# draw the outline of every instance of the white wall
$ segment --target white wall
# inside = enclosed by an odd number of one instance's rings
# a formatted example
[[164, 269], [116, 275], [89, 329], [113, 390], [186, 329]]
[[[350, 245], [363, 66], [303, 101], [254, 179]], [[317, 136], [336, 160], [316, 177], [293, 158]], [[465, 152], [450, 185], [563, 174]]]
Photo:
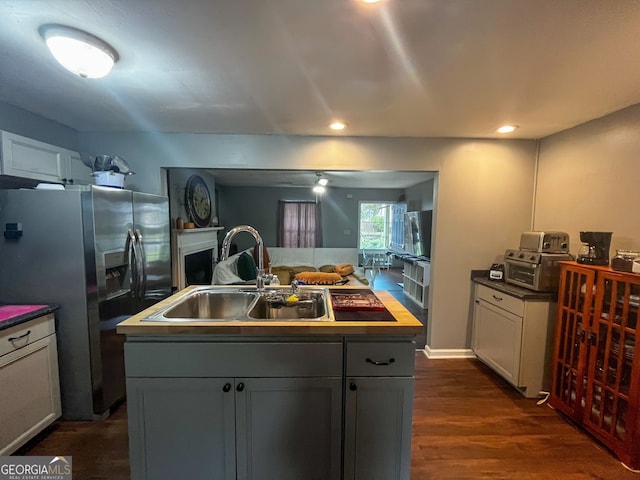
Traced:
[[535, 165], [536, 141], [349, 137], [299, 137], [243, 135], [151, 134], [113, 134], [81, 133], [78, 138], [82, 149], [111, 152], [125, 158], [136, 172], [127, 184], [135, 189], [152, 193], [161, 193], [161, 167], [333, 170], [377, 170], [432, 171], [440, 173], [434, 189], [437, 196], [435, 207], [434, 250], [428, 333], [428, 343], [431, 349], [464, 349], [469, 347], [470, 269], [487, 268], [498, 255], [518, 244], [520, 232], [530, 229]]
[[613, 231], [611, 256], [615, 255], [615, 248], [640, 249], [640, 226], [637, 209], [640, 204], [640, 105], [636, 105], [541, 140], [535, 206], [534, 227], [539, 230], [556, 230], [567, 231], [571, 238], [571, 253], [578, 253], [580, 231]]

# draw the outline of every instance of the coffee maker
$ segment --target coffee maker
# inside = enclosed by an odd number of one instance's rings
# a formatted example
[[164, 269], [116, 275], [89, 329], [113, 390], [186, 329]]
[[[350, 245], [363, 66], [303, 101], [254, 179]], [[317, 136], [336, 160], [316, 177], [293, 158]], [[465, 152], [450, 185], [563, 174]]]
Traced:
[[598, 265], [609, 265], [609, 254], [612, 232], [604, 232], [582, 231], [580, 233], [580, 240], [583, 244], [579, 250], [576, 261], [581, 264]]

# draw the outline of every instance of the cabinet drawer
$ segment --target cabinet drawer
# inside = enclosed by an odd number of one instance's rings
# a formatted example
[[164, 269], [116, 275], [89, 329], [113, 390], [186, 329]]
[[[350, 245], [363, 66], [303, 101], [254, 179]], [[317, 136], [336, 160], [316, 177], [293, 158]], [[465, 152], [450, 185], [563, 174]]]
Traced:
[[524, 301], [507, 294], [480, 284], [476, 284], [476, 299], [482, 299], [491, 304], [499, 307], [521, 317], [524, 317]]
[[7, 354], [32, 343], [38, 340], [53, 334], [55, 330], [54, 314], [50, 313], [21, 324], [9, 328], [5, 330], [0, 331], [0, 356]]
[[347, 345], [347, 353], [346, 372], [347, 376], [413, 376], [414, 372], [415, 354], [415, 342], [349, 342]]
[[264, 343], [236, 342], [220, 343], [198, 342], [126, 342], [125, 347], [126, 377], [329, 377], [342, 375], [342, 343], [292, 343], [284, 342]]

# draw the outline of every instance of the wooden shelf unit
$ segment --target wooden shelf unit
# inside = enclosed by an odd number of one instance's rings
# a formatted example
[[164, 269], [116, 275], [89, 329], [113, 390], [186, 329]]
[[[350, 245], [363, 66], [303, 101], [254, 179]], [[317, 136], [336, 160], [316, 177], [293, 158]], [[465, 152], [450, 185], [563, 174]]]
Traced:
[[640, 468], [640, 353], [635, 347], [638, 322], [638, 309], [640, 301], [640, 275], [614, 271], [607, 267], [596, 267], [567, 262], [562, 264], [561, 273], [550, 401], [551, 406], [566, 415], [614, 452], [623, 463], [634, 469]]

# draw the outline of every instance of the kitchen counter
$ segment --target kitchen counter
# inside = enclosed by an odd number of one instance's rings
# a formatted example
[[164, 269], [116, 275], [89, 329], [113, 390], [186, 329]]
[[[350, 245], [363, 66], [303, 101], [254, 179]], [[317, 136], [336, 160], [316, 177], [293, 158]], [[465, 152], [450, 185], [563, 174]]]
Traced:
[[0, 331], [23, 323], [33, 319], [56, 311], [60, 306], [55, 304], [43, 305], [26, 305], [4, 304], [0, 304]]
[[[191, 286], [120, 323], [117, 328], [118, 333], [130, 335], [182, 335], [201, 334], [243, 336], [274, 336], [343, 335], [416, 335], [423, 332], [423, 325], [397, 300], [388, 291], [374, 291], [376, 295], [396, 321], [288, 321], [218, 321], [188, 322], [145, 321], [145, 319], [164, 307], [179, 295], [197, 287]], [[357, 287], [335, 287], [330, 288], [357, 289]]]
[[539, 292], [521, 287], [503, 281], [489, 280], [487, 271], [472, 271], [471, 278], [472, 281], [486, 286], [522, 300], [531, 300], [554, 301], [556, 300], [558, 295], [557, 291], [549, 292]]

